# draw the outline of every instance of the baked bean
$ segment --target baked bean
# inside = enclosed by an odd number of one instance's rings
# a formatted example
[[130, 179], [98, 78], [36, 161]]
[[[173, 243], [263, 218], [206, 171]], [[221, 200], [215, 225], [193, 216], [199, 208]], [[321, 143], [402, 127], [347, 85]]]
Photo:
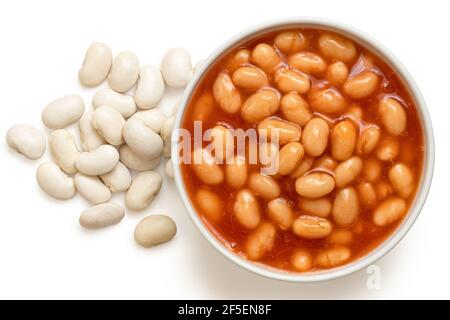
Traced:
[[396, 164], [389, 170], [388, 175], [389, 180], [393, 187], [396, 192], [403, 198], [407, 198], [411, 195], [414, 190], [414, 179], [413, 174], [411, 170], [407, 165], [400, 163]]
[[262, 142], [258, 146], [258, 160], [261, 167], [264, 171], [264, 173], [268, 175], [272, 175], [277, 173], [279, 168], [279, 150], [277, 144], [273, 143]]
[[347, 101], [336, 88], [328, 88], [326, 89], [312, 89], [308, 94], [309, 101], [310, 105], [314, 111], [326, 113], [330, 114], [335, 113], [343, 112], [347, 106]]
[[246, 49], [240, 49], [233, 55], [231, 57], [228, 61], [226, 65], [229, 72], [231, 73], [233, 72], [240, 67], [248, 63], [249, 63], [251, 54], [250, 50]]
[[321, 168], [326, 170], [333, 171], [336, 167], [338, 164], [332, 157], [325, 155], [317, 159], [314, 164], [314, 168]]
[[242, 107], [241, 113], [241, 117], [246, 121], [250, 123], [254, 123], [262, 120], [272, 115], [278, 111], [280, 101], [280, 97], [277, 91], [270, 89], [263, 89], [260, 91], [255, 93], [248, 98], [244, 103]]
[[335, 179], [337, 188], [341, 188], [353, 182], [360, 174], [363, 168], [363, 163], [362, 159], [356, 156], [354, 156], [340, 163], [336, 168], [334, 172]]
[[335, 230], [330, 234], [329, 241], [331, 243], [337, 245], [348, 245], [352, 243], [354, 239], [353, 233], [351, 231], [347, 230]]
[[219, 106], [224, 112], [232, 114], [238, 112], [241, 107], [242, 103], [241, 97], [239, 91], [234, 85], [229, 75], [225, 73], [220, 73], [217, 77], [214, 83], [213, 88], [213, 95]]
[[381, 137], [380, 141], [376, 150], [376, 155], [379, 160], [384, 161], [392, 161], [398, 156], [400, 147], [398, 139], [394, 137], [388, 136], [386, 135]]
[[329, 268], [338, 266], [343, 264], [349, 260], [351, 256], [351, 251], [349, 248], [345, 247], [338, 246], [338, 247], [331, 248], [321, 252], [316, 256], [316, 261], [319, 266], [323, 268]]
[[275, 37], [274, 42], [275, 46], [281, 51], [286, 54], [291, 54], [305, 49], [307, 45], [307, 41], [303, 34], [299, 32], [286, 31], [279, 34]]
[[290, 65], [306, 73], [311, 74], [319, 74], [325, 71], [327, 67], [327, 65], [323, 58], [318, 55], [314, 53], [305, 51], [302, 51], [289, 56], [288, 61]]
[[272, 250], [274, 245], [276, 233], [276, 229], [271, 223], [267, 222], [263, 222], [252, 234], [250, 234], [245, 244], [245, 251], [249, 259], [256, 260], [262, 258], [264, 255]]
[[299, 198], [298, 203], [298, 207], [302, 212], [307, 214], [324, 218], [328, 217], [331, 212], [332, 208], [332, 204], [330, 200], [327, 198], [310, 199], [306, 198]]
[[194, 121], [203, 121], [207, 119], [213, 112], [215, 107], [215, 103], [213, 93], [212, 95], [211, 91], [207, 91], [203, 93], [202, 93], [196, 101], [194, 107], [192, 116]]
[[314, 157], [319, 156], [324, 152], [328, 144], [329, 127], [326, 121], [320, 118], [313, 118], [308, 122], [304, 128], [301, 140], [307, 154]]
[[267, 200], [273, 199], [279, 197], [281, 190], [276, 180], [269, 176], [265, 176], [258, 173], [252, 173], [249, 178], [248, 184], [250, 189], [257, 195]]
[[235, 156], [230, 162], [226, 164], [225, 169], [226, 181], [228, 185], [235, 189], [239, 189], [243, 187], [246, 183], [248, 174], [248, 170], [245, 158], [242, 156]]
[[303, 127], [312, 117], [312, 113], [310, 109], [309, 105], [299, 94], [295, 92], [290, 92], [282, 97], [280, 105], [280, 109], [283, 115], [287, 120], [296, 124]]
[[389, 134], [395, 136], [399, 135], [406, 129], [407, 119], [405, 111], [402, 105], [396, 100], [392, 98], [385, 98], [379, 102], [378, 111], [381, 117], [381, 121], [383, 125]]
[[356, 56], [356, 49], [354, 45], [351, 41], [345, 39], [337, 35], [331, 34], [324, 34], [319, 37], [318, 44], [319, 49], [325, 57], [329, 58], [329, 59], [342, 61], [347, 63], [353, 61]]
[[310, 155], [305, 155], [300, 163], [289, 176], [290, 178], [295, 179], [301, 176], [302, 176], [309, 171], [312, 167], [314, 162], [314, 158], [309, 156]]
[[286, 68], [284, 68], [277, 71], [274, 80], [277, 85], [278, 89], [282, 92], [287, 93], [295, 91], [301, 94], [306, 93], [310, 88], [310, 82], [309, 78], [302, 74], [296, 71]]
[[277, 198], [272, 200], [268, 204], [268, 216], [280, 229], [285, 230], [289, 230], [293, 224], [294, 218], [294, 213], [292, 209], [289, 205], [286, 199], [282, 198]]
[[344, 83], [343, 88], [344, 93], [354, 99], [360, 99], [365, 98], [369, 96], [374, 93], [377, 88], [379, 84], [379, 78], [375, 73], [371, 72], [366, 72], [359, 75], [353, 77], [349, 79]]
[[361, 155], [366, 155], [371, 153], [376, 147], [379, 141], [380, 137], [380, 129], [378, 126], [374, 125], [368, 125], [363, 128], [358, 138], [356, 146], [356, 152]]
[[222, 213], [224, 208], [224, 204], [218, 195], [212, 191], [205, 189], [201, 189], [197, 191], [195, 198], [198, 205], [207, 218], [214, 222], [218, 222], [223, 218]]
[[377, 194], [375, 189], [372, 183], [366, 181], [362, 181], [357, 185], [357, 189], [359, 196], [360, 201], [362, 206], [366, 208], [372, 208], [377, 202]]
[[214, 158], [210, 153], [203, 149], [198, 149], [194, 151], [194, 162], [193, 166], [194, 170], [199, 178], [202, 182], [208, 185], [214, 185], [222, 183], [224, 179], [224, 174], [220, 166], [216, 162]]
[[304, 149], [300, 142], [291, 142], [282, 147], [279, 153], [279, 167], [278, 174], [283, 175], [288, 175], [296, 168], [298, 164], [302, 159], [304, 155]]
[[286, 121], [274, 118], [266, 119], [259, 123], [257, 127], [260, 137], [267, 137], [267, 141], [271, 141], [271, 137], [276, 137], [276, 134], [278, 134], [278, 142], [280, 145], [284, 145], [290, 142], [299, 141], [301, 136], [301, 128], [298, 126], [290, 123]]
[[[348, 108], [346, 114], [353, 118], [352, 120], [362, 120], [363, 116], [363, 112], [361, 107], [360, 106], [360, 105], [353, 103]], [[359, 121], [358, 122], [359, 124]]]
[[373, 217], [373, 223], [377, 226], [382, 227], [392, 223], [397, 220], [405, 214], [406, 210], [406, 202], [404, 199], [397, 197], [393, 197], [383, 201], [383, 202], [378, 205], [374, 212]]
[[292, 226], [292, 229], [295, 235], [305, 239], [319, 239], [327, 237], [332, 231], [332, 225], [327, 219], [318, 217], [305, 215], [302, 215], [296, 218]]
[[382, 181], [377, 182], [376, 186], [375, 184], [375, 189], [377, 194], [378, 200], [382, 200], [385, 199], [394, 193], [393, 187], [392, 186], [389, 182], [385, 181], [382, 180]]
[[247, 229], [255, 229], [259, 224], [261, 220], [261, 215], [258, 200], [251, 191], [246, 189], [243, 189], [237, 193], [236, 198], [234, 205], [234, 216], [239, 224]]
[[365, 179], [370, 182], [376, 182], [381, 177], [381, 173], [382, 169], [380, 161], [374, 158], [369, 158], [364, 161], [363, 170], [363, 174]]
[[311, 269], [314, 265], [314, 261], [312, 256], [308, 251], [304, 250], [295, 250], [290, 259], [292, 265], [297, 271], [301, 272], [305, 272]]
[[353, 153], [356, 143], [357, 137], [357, 133], [355, 127], [352, 122], [348, 120], [344, 120], [339, 123], [333, 128], [331, 137], [332, 155], [336, 160], [341, 161], [348, 159]]
[[326, 173], [312, 173], [305, 176], [297, 178], [295, 182], [295, 189], [297, 193], [301, 196], [308, 198], [319, 198], [328, 194], [334, 189], [335, 185], [335, 181], [332, 176]]
[[334, 220], [338, 225], [345, 226], [351, 225], [354, 221], [355, 222], [359, 214], [359, 203], [358, 196], [356, 190], [352, 187], [348, 187], [339, 190], [336, 194], [333, 204], [332, 215]]
[[265, 43], [261, 43], [256, 46], [253, 50], [251, 54], [251, 61], [253, 62], [266, 72], [269, 73], [273, 73], [276, 67], [280, 62], [280, 58], [277, 53], [273, 47]]
[[341, 86], [346, 81], [348, 77], [349, 71], [345, 63], [341, 62], [342, 61], [338, 61], [328, 66], [327, 71], [327, 78], [331, 85], [336, 86]]
[[232, 78], [233, 83], [238, 87], [246, 89], [256, 90], [262, 87], [267, 84], [268, 79], [266, 74], [261, 70], [255, 67], [251, 66], [241, 66], [233, 73]]
[[218, 126], [213, 127], [210, 132], [211, 144], [213, 147], [214, 152], [214, 156], [218, 164], [219, 163], [226, 163], [227, 159], [231, 159], [233, 155], [234, 151], [234, 137], [231, 131], [227, 127], [220, 125], [216, 125]]

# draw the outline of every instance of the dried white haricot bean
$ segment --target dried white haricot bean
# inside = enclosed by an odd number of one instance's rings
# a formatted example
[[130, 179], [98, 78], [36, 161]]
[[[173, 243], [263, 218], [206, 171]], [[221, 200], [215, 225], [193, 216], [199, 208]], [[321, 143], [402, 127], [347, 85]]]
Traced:
[[111, 192], [120, 192], [128, 190], [128, 189], [131, 184], [132, 179], [131, 178], [131, 174], [127, 167], [119, 161], [114, 169], [106, 174], [100, 175], [100, 178], [103, 182], [109, 188]]
[[165, 167], [165, 172], [168, 177], [173, 179], [174, 177], [174, 169], [173, 164], [171, 159], [170, 159], [166, 162]]
[[88, 201], [92, 204], [98, 204], [106, 202], [111, 198], [111, 193], [109, 189], [102, 182], [97, 176], [88, 176], [77, 172], [74, 177], [74, 181], [77, 191]]
[[119, 155], [116, 148], [110, 145], [103, 145], [91, 151], [81, 153], [77, 159], [75, 164], [77, 169], [82, 173], [88, 175], [100, 175], [105, 174], [113, 170], [117, 164], [119, 160]]
[[74, 174], [77, 170], [75, 166], [75, 163], [80, 153], [77, 146], [74, 138], [72, 134], [68, 131], [64, 129], [60, 129], [52, 132], [49, 136], [49, 148], [53, 159], [56, 164], [65, 172], [69, 174]]
[[145, 171], [153, 169], [157, 167], [160, 163], [162, 157], [157, 157], [153, 159], [149, 160], [141, 158], [135, 153], [131, 149], [128, 145], [122, 145], [119, 150], [120, 157], [120, 161], [127, 167], [132, 170], [139, 171]]
[[191, 60], [190, 56], [187, 50], [183, 48], [172, 48], [166, 52], [161, 62], [161, 72], [165, 81], [169, 86], [173, 87], [178, 88], [186, 86], [191, 79], [193, 75]]
[[51, 162], [47, 162], [40, 165], [37, 170], [36, 174], [36, 178], [39, 185], [42, 190], [54, 198], [62, 200], [68, 199], [72, 197], [75, 193], [75, 187], [73, 179], [65, 174], [57, 165]]
[[151, 128], [154, 132], [159, 133], [160, 133], [167, 119], [167, 116], [158, 108], [154, 108], [154, 109], [139, 111], [134, 114], [130, 119], [139, 119], [143, 120], [147, 127]]
[[148, 207], [159, 191], [161, 187], [162, 183], [162, 178], [157, 172], [153, 171], [145, 171], [138, 174], [133, 180], [126, 194], [125, 199], [126, 206], [131, 209], [136, 211], [144, 209]]
[[150, 160], [158, 157], [161, 155], [163, 148], [163, 141], [160, 136], [156, 133], [150, 128], [146, 126], [145, 122], [139, 119], [135, 118], [127, 121], [123, 129], [122, 135], [127, 145], [141, 158]]
[[134, 99], [138, 107], [142, 109], [149, 109], [155, 107], [162, 98], [165, 90], [165, 85], [164, 80], [161, 74], [160, 69], [152, 65], [146, 65], [141, 68], [137, 85], [136, 91], [134, 95]]
[[79, 122], [80, 137], [82, 149], [85, 151], [90, 151], [100, 146], [101, 145], [106, 143], [102, 136], [99, 135], [92, 125], [92, 121], [93, 111], [88, 112], [84, 113]]
[[85, 108], [84, 103], [82, 99], [79, 95], [67, 95], [54, 101], [47, 105], [44, 109], [41, 117], [43, 122], [45, 126], [51, 129], [59, 129], [64, 128], [70, 124], [78, 121], [83, 114]]
[[39, 130], [29, 125], [23, 124], [17, 124], [8, 129], [6, 136], [6, 141], [10, 148], [14, 150], [18, 153], [28, 158], [33, 160], [38, 159], [44, 154], [46, 147], [46, 140], [44, 134]]
[[160, 133], [161, 137], [163, 140], [163, 155], [167, 158], [171, 156], [171, 137], [174, 124], [175, 120], [175, 116], [171, 116], [165, 121]]
[[117, 55], [114, 60], [108, 78], [108, 83], [110, 88], [118, 92], [123, 93], [131, 89], [136, 82], [138, 78], [139, 72], [139, 61], [136, 55], [131, 52], [125, 51]]
[[114, 108], [121, 113], [124, 118], [128, 118], [136, 112], [136, 104], [132, 96], [120, 93], [108, 88], [105, 88], [98, 91], [94, 96], [92, 100], [92, 104], [94, 109], [96, 109], [102, 106], [109, 106]]
[[112, 203], [103, 203], [84, 210], [80, 216], [79, 221], [80, 225], [87, 229], [97, 229], [102, 228], [113, 225], [119, 223], [123, 219], [124, 215], [124, 209], [120, 206], [116, 204]]
[[78, 73], [79, 80], [83, 85], [88, 86], [96, 86], [103, 82], [107, 77], [111, 67], [112, 63], [112, 53], [110, 48], [104, 43], [96, 42], [91, 45], [87, 50], [82, 66]]
[[111, 145], [119, 145], [123, 144], [122, 131], [124, 126], [126, 122], [124, 118], [121, 113], [114, 108], [109, 106], [102, 106], [95, 110], [92, 116], [92, 125], [97, 132]]
[[177, 229], [175, 222], [170, 217], [163, 215], [152, 215], [142, 219], [138, 224], [135, 229], [134, 233], [134, 237], [136, 242], [143, 247], [147, 248], [167, 242], [171, 240], [175, 236]]

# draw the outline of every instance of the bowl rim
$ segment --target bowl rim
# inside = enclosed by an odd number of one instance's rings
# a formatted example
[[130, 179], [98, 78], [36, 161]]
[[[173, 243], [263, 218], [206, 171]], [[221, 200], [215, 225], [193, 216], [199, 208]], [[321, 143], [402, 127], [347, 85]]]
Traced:
[[[226, 41], [215, 50], [204, 61], [186, 88], [178, 109], [173, 128], [171, 155], [174, 165], [174, 177], [177, 189], [184, 205], [192, 221], [203, 236], [215, 249], [232, 262], [246, 270], [267, 278], [292, 282], [313, 282], [329, 280], [345, 276], [369, 266], [381, 258], [396, 246], [407, 233], [413, 225], [420, 213], [427, 197], [432, 181], [434, 165], [434, 139], [431, 119], [424, 99], [415, 81], [403, 65], [384, 45], [358, 29], [344, 23], [328, 19], [312, 17], [290, 17], [272, 20], [255, 25], [235, 35]], [[248, 39], [255, 37], [259, 34], [288, 28], [291, 27], [310, 27], [342, 33], [349, 38], [360, 43], [375, 52], [389, 64], [403, 82], [416, 106], [420, 116], [423, 129], [425, 148], [422, 175], [419, 188], [407, 216], [394, 232], [377, 247], [365, 255], [349, 263], [342, 266], [326, 270], [307, 273], [295, 273], [272, 268], [246, 259], [231, 251], [221, 242], [217, 239], [200, 218], [192, 204], [185, 188], [179, 162], [177, 129], [180, 128], [187, 102], [190, 98], [203, 74], [216, 60], [230, 49]]]

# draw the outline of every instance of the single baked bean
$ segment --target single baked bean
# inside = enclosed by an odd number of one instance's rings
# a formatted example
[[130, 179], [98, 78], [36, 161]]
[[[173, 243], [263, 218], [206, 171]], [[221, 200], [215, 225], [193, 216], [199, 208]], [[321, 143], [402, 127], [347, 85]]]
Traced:
[[244, 65], [248, 63], [249, 63], [251, 54], [250, 50], [246, 49], [239, 49], [235, 54], [231, 56], [231, 57], [227, 62], [226, 67], [230, 73], [234, 72], [235, 70]]
[[294, 213], [292, 209], [285, 198], [277, 198], [272, 200], [268, 204], [268, 215], [272, 222], [277, 225], [280, 229], [285, 230], [289, 230], [293, 224], [294, 218]]
[[234, 85], [231, 79], [228, 74], [224, 73], [220, 73], [217, 77], [214, 83], [213, 88], [213, 95], [219, 106], [224, 112], [232, 114], [238, 112], [242, 105], [241, 96], [238, 90]]
[[406, 210], [406, 202], [404, 199], [397, 197], [393, 197], [383, 201], [383, 202], [378, 205], [374, 212], [373, 217], [373, 223], [377, 226], [382, 227], [392, 223], [397, 220], [405, 214]]
[[88, 86], [96, 86], [103, 82], [107, 77], [111, 67], [112, 63], [112, 53], [110, 48], [106, 44], [97, 42], [92, 44], [87, 50], [82, 66], [78, 73], [79, 80], [83, 85]]
[[328, 34], [324, 34], [319, 37], [318, 46], [323, 55], [330, 59], [335, 60], [342, 61], [348, 63], [355, 59], [356, 55], [356, 49], [354, 45], [351, 41], [345, 39], [337, 35]]
[[256, 90], [262, 87], [267, 84], [268, 79], [266, 74], [261, 69], [251, 66], [241, 66], [233, 73], [232, 78], [233, 83], [238, 87], [252, 90]]
[[290, 178], [295, 179], [301, 176], [302, 176], [309, 171], [312, 167], [314, 163], [314, 158], [309, 156], [310, 155], [305, 155], [300, 163], [289, 176]]
[[295, 182], [295, 188], [297, 193], [301, 196], [308, 198], [319, 198], [328, 194], [334, 189], [335, 185], [335, 181], [332, 176], [326, 173], [312, 173], [305, 176], [297, 178]]
[[65, 172], [69, 174], [74, 174], [77, 170], [75, 166], [75, 163], [80, 153], [73, 136], [70, 132], [64, 129], [60, 129], [52, 132], [49, 136], [49, 147], [52, 158], [55, 163]]
[[193, 75], [191, 60], [189, 53], [186, 49], [178, 47], [170, 49], [166, 52], [161, 62], [161, 72], [163, 77], [165, 81], [170, 87], [179, 88], [184, 87], [188, 84], [191, 79]]
[[386, 135], [381, 137], [376, 150], [376, 155], [379, 160], [384, 161], [392, 161], [398, 156], [400, 147], [399, 142], [397, 138], [390, 136]]
[[109, 106], [101, 106], [95, 110], [92, 116], [92, 125], [99, 135], [103, 137], [108, 143], [115, 146], [120, 145], [124, 143], [122, 136], [122, 130], [126, 122], [124, 118], [121, 113], [114, 108]]
[[102, 228], [113, 225], [119, 223], [123, 219], [124, 215], [124, 209], [120, 206], [116, 204], [112, 203], [103, 203], [89, 208], [83, 211], [79, 218], [79, 222], [81, 226], [87, 229], [97, 229]]
[[111, 196], [111, 192], [102, 182], [97, 176], [90, 176], [84, 175], [79, 172], [75, 174], [74, 179], [75, 186], [77, 190], [86, 200], [92, 204], [97, 204], [104, 203], [110, 200]]
[[214, 156], [218, 164], [219, 163], [225, 163], [231, 159], [234, 153], [234, 137], [232, 133], [229, 129], [222, 125], [218, 125], [213, 127], [210, 132], [211, 144], [213, 147], [214, 152]]
[[312, 113], [310, 109], [309, 105], [299, 94], [295, 92], [290, 92], [282, 97], [280, 105], [280, 109], [283, 115], [287, 120], [296, 124], [303, 127], [312, 117]]
[[375, 73], [371, 72], [366, 72], [348, 79], [343, 85], [343, 89], [344, 93], [354, 99], [360, 99], [365, 98], [369, 96], [374, 93], [377, 88], [379, 84], [379, 78]]
[[123, 163], [119, 161], [114, 169], [106, 174], [100, 175], [100, 178], [103, 182], [109, 188], [111, 192], [122, 192], [128, 190], [132, 180], [130, 171]]
[[289, 56], [288, 61], [290, 65], [306, 73], [311, 74], [319, 74], [325, 71], [327, 67], [327, 65], [323, 58], [318, 55], [314, 53], [305, 51], [302, 51]]
[[369, 158], [364, 161], [363, 170], [363, 174], [365, 179], [370, 182], [376, 182], [381, 177], [381, 173], [382, 169], [380, 161], [374, 158]]
[[358, 196], [356, 190], [352, 187], [348, 187], [339, 190], [336, 194], [333, 204], [332, 215], [334, 221], [338, 224], [342, 226], [346, 226], [350, 225], [355, 222], [359, 214], [359, 203]]
[[340, 163], [336, 168], [334, 172], [336, 184], [337, 188], [341, 188], [351, 183], [356, 180], [356, 179], [360, 174], [363, 168], [363, 163], [362, 159], [356, 156], [354, 156]]
[[368, 125], [363, 128], [358, 138], [356, 146], [356, 152], [361, 155], [366, 155], [371, 153], [376, 147], [379, 141], [380, 137], [380, 129], [378, 126], [374, 125]]
[[267, 200], [273, 199], [279, 197], [281, 192], [280, 188], [276, 180], [270, 176], [265, 176], [258, 173], [252, 173], [249, 178], [248, 185], [251, 190], [257, 195]]
[[309, 121], [304, 128], [301, 140], [307, 154], [316, 157], [321, 155], [325, 150], [328, 144], [329, 127], [326, 121], [320, 118], [314, 118]]
[[198, 149], [194, 151], [193, 156], [194, 162], [193, 166], [194, 170], [199, 178], [202, 182], [208, 185], [214, 185], [222, 183], [224, 179], [224, 174], [220, 166], [217, 164], [215, 159], [210, 153], [203, 149]]
[[306, 198], [299, 198], [298, 201], [298, 207], [302, 212], [307, 214], [324, 218], [328, 217], [331, 212], [332, 208], [332, 204], [330, 200], [327, 198], [310, 199]]
[[39, 185], [42, 190], [52, 197], [56, 199], [63, 200], [70, 199], [75, 193], [75, 187], [74, 182], [72, 177], [68, 176], [55, 164], [51, 162], [45, 162], [40, 165], [37, 170], [36, 174], [36, 178]]
[[362, 181], [356, 187], [358, 192], [360, 201], [362, 206], [366, 208], [371, 208], [375, 206], [377, 202], [377, 194], [372, 182]]
[[349, 71], [345, 63], [341, 62], [342, 61], [338, 61], [328, 66], [327, 71], [327, 78], [331, 85], [340, 87], [346, 81], [348, 77]]
[[347, 106], [347, 101], [336, 88], [328, 88], [326, 89], [312, 89], [308, 94], [309, 101], [310, 105], [314, 111], [332, 114], [333, 113], [339, 113], [344, 111]]
[[144, 218], [139, 222], [135, 229], [134, 233], [134, 237], [136, 242], [143, 247], [147, 248], [167, 242], [171, 240], [175, 236], [177, 229], [175, 222], [170, 217], [163, 215], [152, 215]]
[[413, 174], [411, 170], [407, 165], [400, 163], [396, 164], [389, 170], [388, 175], [389, 180], [393, 187], [396, 192], [403, 198], [407, 198], [411, 195], [414, 190], [414, 178]]
[[43, 133], [39, 130], [29, 125], [22, 124], [18, 124], [9, 128], [6, 135], [6, 141], [9, 147], [14, 150], [18, 153], [28, 158], [33, 160], [38, 159], [44, 154], [46, 147], [46, 139]]
[[305, 152], [303, 146], [298, 142], [291, 142], [282, 147], [279, 153], [279, 167], [278, 174], [283, 175], [287, 175], [291, 173], [297, 166], [300, 161], [301, 161], [303, 157]]
[[295, 250], [290, 259], [292, 265], [296, 270], [300, 272], [304, 272], [308, 271], [313, 268], [314, 264], [314, 260], [312, 256], [308, 251], [304, 250]]
[[385, 199], [391, 195], [394, 194], [394, 190], [392, 186], [389, 182], [382, 180], [378, 182], [377, 182], [375, 186], [375, 188], [377, 195], [378, 200], [382, 200]]
[[79, 95], [67, 95], [48, 104], [44, 109], [41, 116], [42, 121], [47, 128], [54, 129], [60, 129], [64, 128], [73, 123], [79, 120], [84, 113], [85, 107], [83, 100]]
[[333, 248], [327, 249], [319, 253], [316, 257], [316, 261], [319, 266], [323, 268], [329, 268], [338, 266], [343, 264], [350, 259], [351, 255], [351, 251], [349, 248], [345, 247], [338, 246]]
[[158, 157], [150, 160], [144, 159], [140, 157], [135, 153], [132, 150], [128, 145], [124, 144], [119, 148], [120, 160], [125, 166], [132, 170], [139, 171], [144, 171], [151, 170], [157, 167], [160, 163], [162, 157]]
[[274, 42], [275, 46], [281, 51], [286, 54], [290, 54], [306, 49], [307, 41], [304, 35], [299, 32], [287, 31], [279, 34], [275, 37]]
[[295, 91], [301, 94], [306, 93], [310, 88], [310, 79], [304, 75], [294, 70], [286, 68], [282, 68], [284, 69], [279, 69], [276, 73], [274, 80], [277, 85], [278, 89], [282, 92], [287, 93]]
[[151, 129], [156, 133], [160, 133], [162, 130], [164, 125], [168, 118], [161, 109], [157, 108], [154, 108], [154, 109], [139, 111], [133, 114], [131, 118], [129, 119], [138, 119], [142, 120], [145, 124], [145, 125]]
[[141, 158], [150, 160], [158, 157], [161, 155], [163, 148], [163, 141], [160, 135], [159, 135], [146, 125], [144, 121], [140, 119], [136, 118], [132, 118], [127, 120], [123, 128], [122, 134], [123, 138], [128, 146]]
[[81, 144], [84, 151], [90, 151], [98, 147], [103, 144], [107, 144], [103, 137], [99, 135], [92, 125], [92, 121], [93, 111], [88, 112], [84, 113], [79, 122], [79, 127]]
[[100, 175], [105, 174], [113, 170], [116, 166], [119, 160], [119, 155], [117, 149], [110, 145], [102, 145], [97, 148], [91, 151], [81, 153], [77, 158], [75, 164], [77, 170], [84, 174], [89, 175]]
[[349, 230], [335, 230], [330, 234], [329, 241], [331, 243], [337, 245], [348, 245], [352, 243], [354, 239], [353, 233]]
[[273, 175], [277, 173], [279, 168], [279, 148], [278, 144], [274, 143], [267, 142], [263, 142], [258, 144], [258, 160], [261, 167], [264, 171], [264, 174]]
[[276, 228], [271, 223], [267, 222], [263, 222], [253, 233], [249, 235], [245, 244], [245, 251], [249, 259], [254, 260], [260, 259], [266, 254], [272, 250], [274, 245], [276, 233]]
[[395, 136], [399, 135], [406, 129], [407, 119], [405, 111], [402, 105], [396, 100], [392, 98], [385, 98], [379, 102], [378, 111], [381, 117], [381, 121], [383, 125], [389, 134]]
[[294, 124], [287, 122], [287, 121], [274, 118], [268, 118], [259, 123], [257, 127], [260, 137], [267, 137], [267, 141], [271, 141], [271, 137], [278, 135], [278, 142], [280, 145], [284, 145], [290, 142], [299, 141], [301, 136], [301, 128]]
[[206, 91], [196, 100], [193, 109], [193, 113], [192, 117], [194, 121], [203, 121], [209, 118], [212, 113], [214, 112], [215, 104], [214, 98], [213, 94], [209, 91]]
[[234, 205], [234, 216], [238, 223], [242, 226], [247, 229], [255, 229], [259, 224], [261, 220], [261, 215], [258, 200], [251, 191], [246, 189], [243, 189], [237, 193], [236, 198]]
[[276, 67], [280, 62], [280, 58], [277, 53], [273, 47], [265, 43], [261, 43], [256, 46], [253, 50], [251, 54], [251, 61], [253, 62], [266, 72], [269, 73], [273, 73]]
[[221, 220], [223, 216], [222, 216], [224, 205], [222, 201], [218, 195], [212, 191], [205, 189], [201, 189], [197, 191], [195, 198], [197, 204], [200, 208], [202, 213], [204, 213], [209, 221], [217, 222]]
[[295, 235], [305, 239], [319, 239], [327, 237], [332, 231], [332, 225], [327, 219], [314, 216], [302, 215], [296, 218], [292, 226], [292, 229]]
[[108, 83], [111, 89], [118, 92], [123, 93], [127, 91], [133, 87], [137, 80], [139, 75], [139, 61], [136, 55], [131, 52], [125, 51], [117, 55], [114, 60], [108, 77]]
[[333, 158], [327, 155], [324, 155], [322, 156], [316, 160], [313, 167], [317, 169], [323, 169], [327, 170], [332, 171], [335, 169], [338, 164]]
[[136, 111], [136, 104], [134, 98], [131, 96], [126, 94], [122, 94], [108, 88], [105, 88], [98, 91], [94, 96], [92, 100], [92, 105], [94, 109], [96, 109], [102, 106], [109, 106], [114, 108], [121, 113], [124, 118], [128, 118], [133, 115]]
[[248, 98], [244, 103], [242, 107], [241, 113], [241, 117], [246, 121], [250, 123], [255, 123], [264, 119], [272, 115], [278, 111], [280, 101], [280, 97], [278, 92], [272, 89], [263, 89], [260, 91], [255, 93]]
[[359, 120], [357, 124], [358, 125], [360, 121], [363, 117], [363, 113], [362, 109], [360, 105], [355, 103], [352, 103], [348, 108], [346, 114], [353, 118], [352, 120]]
[[333, 128], [331, 137], [332, 155], [336, 160], [341, 161], [348, 159], [353, 153], [356, 143], [357, 137], [357, 133], [355, 127], [352, 122], [348, 120], [345, 120], [340, 122]]
[[139, 76], [134, 97], [137, 106], [142, 109], [149, 109], [155, 107], [163, 97], [165, 90], [165, 83], [159, 68], [152, 65], [144, 65], [139, 72]]
[[125, 203], [128, 208], [138, 211], [143, 210], [148, 207], [155, 197], [159, 191], [161, 187], [162, 183], [162, 179], [161, 175], [157, 172], [153, 171], [145, 171], [141, 172], [135, 176], [129, 188], [126, 193], [125, 198]]
[[248, 170], [246, 162], [245, 157], [241, 156], [235, 156], [230, 162], [226, 164], [225, 169], [226, 182], [230, 186], [235, 189], [239, 189], [243, 187], [246, 183], [248, 174]]

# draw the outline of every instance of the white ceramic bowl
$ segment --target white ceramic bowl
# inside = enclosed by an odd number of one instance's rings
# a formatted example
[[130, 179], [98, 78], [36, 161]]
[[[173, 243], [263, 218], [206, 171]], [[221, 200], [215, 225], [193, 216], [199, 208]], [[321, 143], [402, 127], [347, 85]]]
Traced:
[[[255, 26], [236, 35], [224, 43], [207, 58], [186, 89], [180, 104], [173, 129], [179, 128], [184, 115], [185, 107], [203, 74], [216, 60], [233, 48], [250, 39], [256, 38], [262, 34], [288, 28], [300, 28], [309, 27], [332, 31], [343, 34], [354, 41], [374, 52], [386, 61], [404, 83], [410, 94], [413, 101], [418, 109], [424, 132], [425, 147], [423, 168], [419, 189], [408, 213], [401, 224], [383, 243], [366, 255], [352, 262], [333, 269], [302, 274], [279, 270], [264, 266], [245, 259], [227, 249], [208, 229], [201, 220], [191, 202], [185, 188], [181, 172], [180, 166], [174, 165], [174, 174], [177, 187], [183, 202], [193, 222], [208, 242], [218, 251], [234, 263], [250, 271], [269, 278], [287, 281], [302, 282], [308, 282], [328, 280], [344, 276], [366, 267], [378, 260], [391, 250], [405, 235], [412, 226], [419, 214], [425, 202], [431, 183], [434, 164], [434, 143], [432, 126], [425, 102], [415, 82], [405, 68], [397, 58], [381, 44], [364, 33], [352, 27], [339, 22], [315, 18], [305, 18], [300, 17], [282, 19], [271, 21]], [[175, 134], [172, 138], [172, 158], [178, 164], [178, 139]]]

